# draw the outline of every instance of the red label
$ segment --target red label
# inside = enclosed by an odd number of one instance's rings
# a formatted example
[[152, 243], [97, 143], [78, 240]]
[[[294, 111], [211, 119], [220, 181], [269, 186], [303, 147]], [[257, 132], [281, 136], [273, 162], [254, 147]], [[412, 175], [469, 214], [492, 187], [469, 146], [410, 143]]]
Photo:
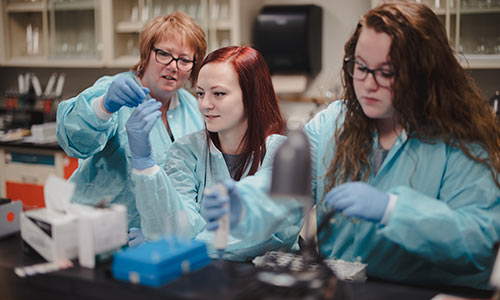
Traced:
[[15, 216], [13, 212], [9, 212], [7, 215], [7, 221], [10, 222], [14, 221]]

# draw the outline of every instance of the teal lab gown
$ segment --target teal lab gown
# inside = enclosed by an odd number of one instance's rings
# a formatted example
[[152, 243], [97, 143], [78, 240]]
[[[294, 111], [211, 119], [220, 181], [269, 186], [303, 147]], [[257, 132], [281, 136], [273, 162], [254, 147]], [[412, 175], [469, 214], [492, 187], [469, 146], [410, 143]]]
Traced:
[[[79, 166], [69, 180], [76, 184], [73, 202], [94, 205], [105, 197], [111, 197], [111, 203], [121, 203], [127, 206], [129, 227], [140, 227], [140, 219], [135, 204], [135, 193], [131, 177], [131, 157], [125, 125], [130, 115], [135, 108], [122, 107], [119, 111], [115, 112], [109, 120], [100, 119], [95, 113], [90, 104], [93, 100], [104, 95], [107, 91], [112, 81], [119, 76], [135, 77], [134, 72], [124, 72], [112, 77], [108, 76], [102, 77], [91, 87], [85, 90], [77, 96], [59, 104], [57, 114], [57, 137], [60, 145], [68, 155], [79, 159]], [[198, 110], [196, 98], [184, 89], [180, 89], [177, 93], [179, 102], [171, 103], [167, 116], [171, 131], [175, 139], [199, 130], [205, 126], [202, 117]], [[155, 160], [159, 163], [165, 162], [167, 149], [173, 144], [163, 123], [160, 118], [151, 130], [150, 139]]]
[[[366, 263], [368, 276], [399, 282], [418, 284], [462, 286], [484, 289], [491, 289], [488, 283], [494, 260], [493, 243], [500, 240], [500, 190], [496, 185], [487, 167], [468, 158], [461, 150], [438, 141], [427, 143], [409, 137], [403, 132], [396, 140], [376, 175], [370, 174], [367, 182], [373, 186], [397, 196], [397, 201], [386, 225], [362, 220], [355, 222], [339, 213], [330, 221], [328, 231], [319, 234], [319, 239], [325, 239], [319, 246], [320, 253], [326, 257]], [[269, 200], [264, 190], [256, 188], [251, 182], [238, 182], [238, 187], [244, 196], [245, 217], [231, 233], [239, 238], [264, 239], [276, 230], [295, 224], [292, 215], [299, 216], [298, 204], [291, 201], [287, 203]], [[342, 101], [335, 101], [306, 124], [305, 131], [311, 144], [312, 160], [312, 197], [317, 206], [318, 224], [326, 213], [326, 207], [322, 201], [325, 192], [325, 176], [334, 154], [335, 145], [333, 139], [336, 126], [341, 125], [345, 113]], [[469, 145], [474, 152], [486, 157], [484, 150], [476, 145]], [[378, 147], [378, 138], [375, 134], [373, 148]], [[289, 221], [277, 221], [288, 215]]]
[[[209, 254], [215, 254], [213, 247], [213, 234], [205, 229], [206, 222], [201, 215], [201, 207], [204, 197], [204, 190], [215, 185], [219, 181], [231, 178], [228, 168], [222, 154], [212, 143], [208, 146], [205, 131], [201, 130], [176, 141], [170, 149], [166, 161], [158, 171], [151, 174], [140, 174], [134, 170], [132, 176], [136, 189], [136, 204], [141, 216], [141, 221], [143, 233], [147, 239], [154, 239], [162, 235], [174, 235], [190, 239], [194, 238], [207, 242]], [[299, 228], [297, 227], [295, 232], [289, 233], [288, 229], [277, 233], [265, 240], [256, 243], [250, 239], [240, 240], [230, 236], [224, 259], [243, 261], [251, 259], [257, 255], [283, 247], [289, 247], [295, 242]], [[266, 154], [257, 174], [264, 172], [271, 172], [273, 157], [279, 145], [286, 139], [282, 135], [270, 135], [266, 140]], [[255, 176], [246, 176], [248, 169], [243, 176], [249, 178]], [[263, 186], [266, 183], [255, 183]]]

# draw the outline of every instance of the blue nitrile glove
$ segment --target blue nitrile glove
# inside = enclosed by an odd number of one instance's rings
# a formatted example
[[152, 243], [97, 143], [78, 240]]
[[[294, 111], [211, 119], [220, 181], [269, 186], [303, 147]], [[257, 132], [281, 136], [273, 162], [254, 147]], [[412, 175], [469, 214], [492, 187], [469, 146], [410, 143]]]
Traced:
[[216, 230], [219, 225], [219, 220], [224, 214], [228, 213], [227, 208], [223, 206], [230, 200], [230, 228], [235, 227], [238, 223], [240, 219], [242, 210], [242, 201], [238, 189], [237, 191], [236, 182], [232, 179], [228, 179], [222, 182], [223, 186], [228, 190], [229, 199], [221, 195], [218, 189], [214, 189], [209, 192], [205, 192], [205, 196], [202, 205], [202, 215], [207, 222], [206, 228], [211, 231]]
[[111, 84], [107, 92], [103, 98], [103, 106], [109, 113], [113, 113], [119, 110], [123, 106], [132, 107], [136, 107], [146, 99], [146, 94], [149, 93], [149, 89], [140, 86], [133, 78], [127, 77], [117, 77]]
[[126, 123], [126, 127], [131, 154], [131, 158], [132, 167], [139, 170], [154, 166], [155, 162], [153, 156], [149, 138], [149, 134], [155, 123], [161, 115], [160, 106], [161, 108], [161, 102], [159, 102], [154, 99], [150, 99], [137, 107], [131, 115]]
[[389, 201], [389, 195], [366, 183], [362, 182], [348, 182], [334, 188], [327, 193], [325, 199], [326, 204], [329, 209], [334, 209], [342, 212], [347, 217], [357, 217], [378, 223], [383, 217]]
[[136, 247], [146, 242], [141, 229], [136, 227], [133, 227], [129, 229], [128, 234], [128, 246], [131, 247]]

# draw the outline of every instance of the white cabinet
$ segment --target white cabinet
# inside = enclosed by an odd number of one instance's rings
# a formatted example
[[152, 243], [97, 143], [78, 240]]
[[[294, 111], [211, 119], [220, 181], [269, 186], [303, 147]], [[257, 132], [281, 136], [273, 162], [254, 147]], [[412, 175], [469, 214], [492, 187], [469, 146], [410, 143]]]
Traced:
[[13, 66], [64, 66], [69, 65], [76, 66], [99, 65], [102, 61], [101, 57], [102, 47], [102, 39], [99, 33], [99, 1], [91, 0], [32, 0], [28, 1], [18, 0], [3, 0], [1, 8], [2, 30], [1, 36], [3, 41], [1, 53], [2, 65]]
[[183, 11], [195, 20], [202, 28], [206, 34], [209, 51], [225, 46], [232, 45], [248, 44], [251, 39], [251, 26], [261, 6], [260, 1], [227, 0], [113, 0], [112, 25], [113, 31], [112, 35], [113, 41], [112, 57], [113, 65], [121, 67], [130, 66], [136, 63], [139, 57], [138, 49], [139, 33], [147, 21], [156, 16], [168, 14], [175, 10]]
[[68, 157], [59, 147], [40, 145], [39, 146], [16, 144], [0, 143], [0, 196], [22, 201], [24, 210], [28, 210], [45, 206], [44, 196], [43, 192], [44, 184], [49, 175], [56, 175], [62, 178], [68, 179], [77, 167], [78, 163], [77, 159]]
[[188, 14], [200, 25], [207, 35], [208, 51], [224, 46], [247, 44], [251, 41], [252, 24], [262, 5], [260, 0], [247, 1], [241, 0], [2, 0], [0, 7], [0, 38], [3, 42], [0, 46], [0, 65], [6, 66], [53, 67], [129, 67], [137, 63], [139, 56], [138, 44], [140, 31], [149, 20], [159, 15], [165, 15], [175, 10], [179, 10]]
[[81, 0], [77, 1], [69, 0], [49, 0], [48, 10], [49, 16], [49, 57], [55, 59], [67, 59], [100, 60], [102, 52], [102, 39], [99, 34], [100, 24], [99, 15], [100, 9], [97, 2], [93, 0]]
[[[451, 45], [457, 53], [457, 57], [464, 68], [479, 69], [500, 69], [500, 0], [415, 0], [415, 1], [424, 3], [434, 10], [446, 28]], [[383, 1], [378, 0], [371, 0], [373, 7]]]

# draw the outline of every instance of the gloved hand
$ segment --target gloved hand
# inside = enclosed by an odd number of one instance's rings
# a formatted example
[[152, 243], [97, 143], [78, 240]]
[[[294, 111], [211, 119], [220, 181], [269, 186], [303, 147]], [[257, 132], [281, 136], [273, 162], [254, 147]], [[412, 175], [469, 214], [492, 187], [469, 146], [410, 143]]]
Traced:
[[132, 159], [131, 162], [133, 168], [140, 170], [154, 166], [155, 162], [153, 156], [149, 138], [149, 134], [155, 123], [161, 115], [160, 106], [161, 108], [161, 102], [159, 102], [154, 99], [150, 99], [137, 107], [131, 115], [126, 123], [126, 127]]
[[149, 94], [149, 89], [140, 86], [133, 78], [127, 77], [117, 77], [111, 84], [107, 92], [103, 98], [103, 106], [109, 113], [113, 113], [119, 110], [123, 106], [132, 107], [136, 107], [146, 99], [146, 94]]
[[128, 246], [133, 248], [138, 246], [141, 244], [145, 243], [146, 241], [142, 233], [142, 231], [141, 229], [136, 227], [133, 227], [129, 229], [128, 234]]
[[236, 187], [236, 182], [232, 179], [228, 179], [222, 182], [223, 186], [227, 189], [229, 198], [222, 195], [218, 189], [213, 189], [210, 191], [205, 190], [205, 196], [202, 205], [202, 215], [207, 222], [206, 228], [211, 231], [216, 230], [219, 225], [219, 219], [228, 212], [226, 207], [224, 206], [229, 200], [230, 212], [229, 210], [230, 227], [233, 227], [237, 225], [240, 219], [242, 210], [242, 202], [240, 194]]
[[364, 182], [348, 182], [334, 188], [326, 194], [325, 201], [328, 208], [342, 211], [346, 217], [357, 217], [376, 222], [381, 221], [387, 207], [389, 199], [389, 195], [386, 193], [379, 190]]

